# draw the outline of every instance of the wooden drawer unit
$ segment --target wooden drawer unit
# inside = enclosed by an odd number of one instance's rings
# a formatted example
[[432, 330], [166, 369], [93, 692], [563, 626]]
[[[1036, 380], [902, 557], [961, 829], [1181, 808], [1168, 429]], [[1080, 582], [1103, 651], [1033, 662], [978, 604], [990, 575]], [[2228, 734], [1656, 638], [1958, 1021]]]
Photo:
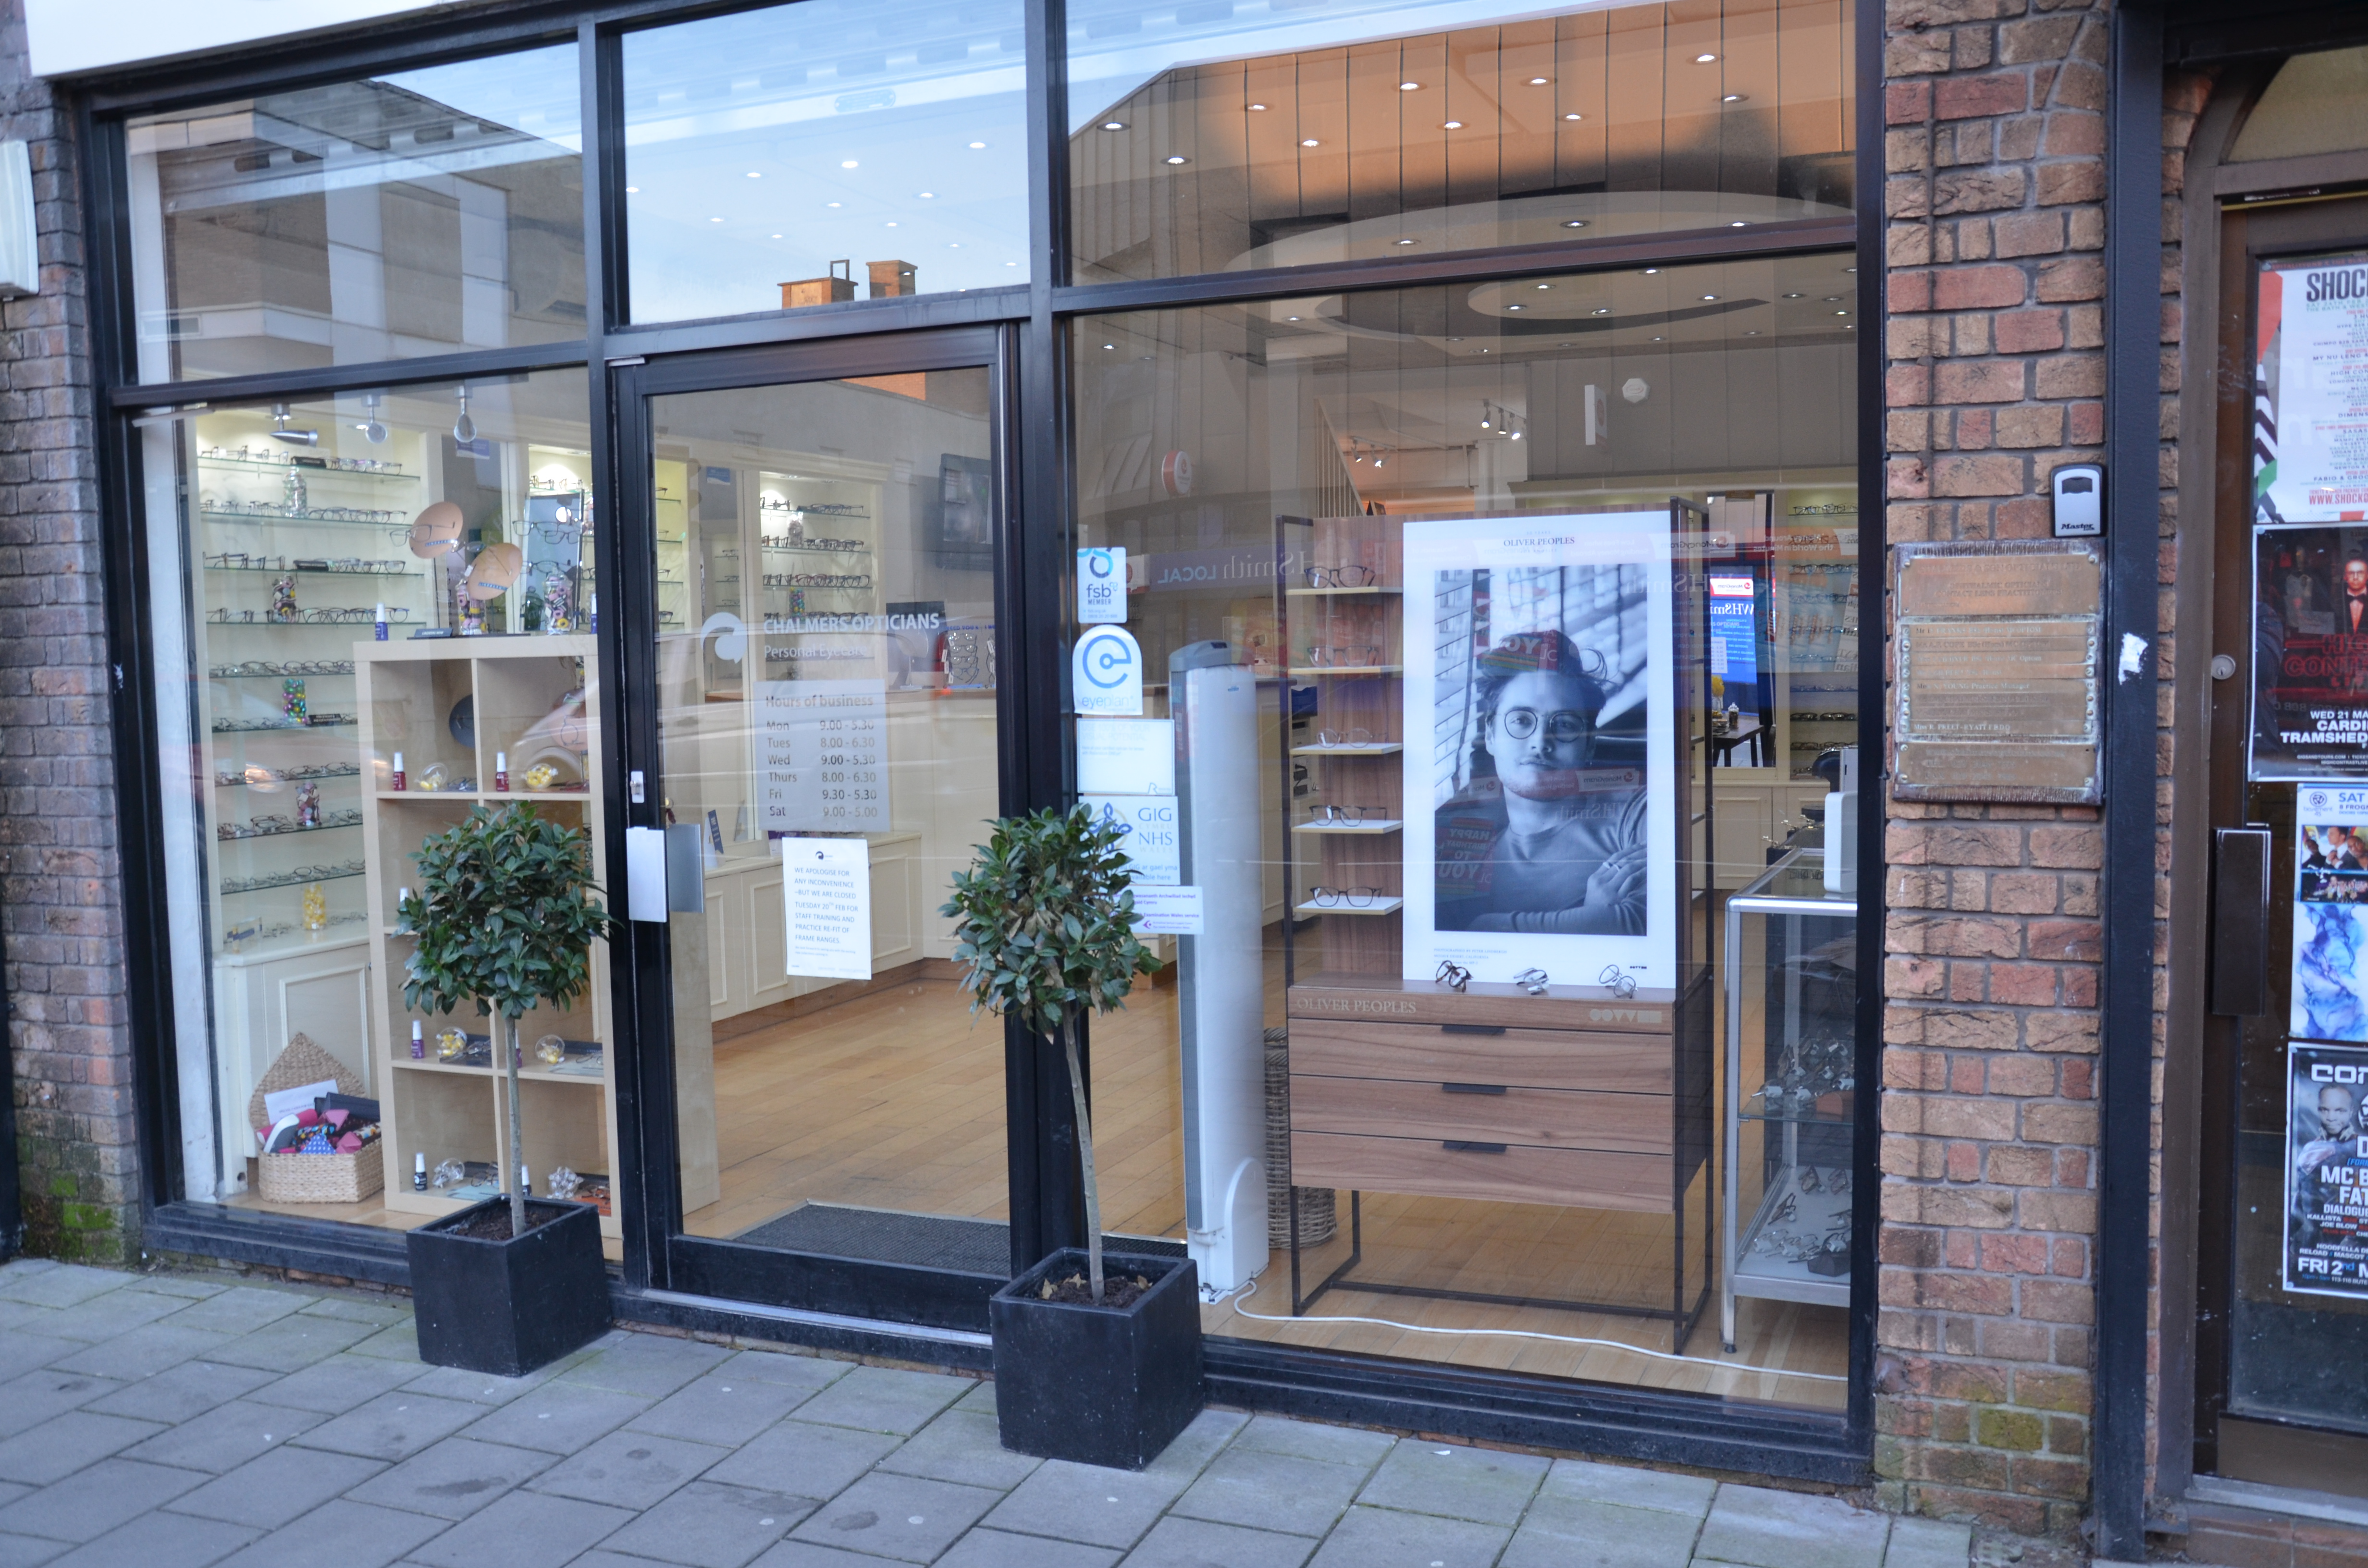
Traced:
[[1666, 1096], [1617, 1095], [1466, 1083], [1413, 1083], [1365, 1078], [1325, 1077], [1294, 1074], [1292, 1080], [1292, 1125], [1297, 1131], [1444, 1141], [1473, 1141], [1668, 1155], [1672, 1146], [1671, 1100]]
[[1668, 1156], [1463, 1141], [1423, 1140], [1303, 1131], [1294, 1129], [1292, 1144], [1294, 1184], [1474, 1199], [1665, 1213], [1671, 1208], [1671, 1166]]
[[1362, 1023], [1293, 1017], [1289, 1028], [1293, 1073], [1417, 1081], [1482, 1083], [1563, 1090], [1666, 1096], [1673, 1092], [1672, 1053], [1668, 1038], [1478, 1024]]

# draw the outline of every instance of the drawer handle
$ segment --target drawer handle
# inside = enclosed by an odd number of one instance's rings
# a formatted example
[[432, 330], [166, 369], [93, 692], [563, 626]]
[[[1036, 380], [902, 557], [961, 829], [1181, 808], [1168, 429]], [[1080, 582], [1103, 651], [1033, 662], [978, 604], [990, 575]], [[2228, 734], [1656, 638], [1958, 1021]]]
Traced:
[[1508, 1085], [1449, 1082], [1441, 1084], [1442, 1091], [1449, 1094], [1492, 1096], [1506, 1096], [1508, 1092]]
[[1487, 1026], [1463, 1024], [1447, 1024], [1440, 1026], [1442, 1034], [1482, 1036], [1502, 1036], [1508, 1031], [1504, 1026]]
[[1505, 1143], [1464, 1141], [1442, 1141], [1442, 1149], [1451, 1152], [1493, 1154], [1505, 1154], [1508, 1148]]

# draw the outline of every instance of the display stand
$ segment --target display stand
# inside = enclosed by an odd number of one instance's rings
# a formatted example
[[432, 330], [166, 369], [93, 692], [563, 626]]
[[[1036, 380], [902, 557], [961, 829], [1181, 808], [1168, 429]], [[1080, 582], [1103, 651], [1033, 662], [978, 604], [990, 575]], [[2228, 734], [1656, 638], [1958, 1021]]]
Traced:
[[[1285, 923], [1292, 1185], [1350, 1191], [1349, 1253], [1309, 1289], [1295, 1204], [1289, 1233], [1293, 1316], [1333, 1290], [1609, 1313], [1669, 1322], [1681, 1346], [1710, 1297], [1711, 998], [1706, 965], [1707, 723], [1706, 625], [1695, 571], [1677, 570], [1670, 689], [1679, 812], [1676, 986], [1622, 994], [1607, 984], [1549, 983], [1543, 991], [1473, 980], [1462, 991], [1402, 976], [1405, 841], [1404, 585], [1397, 518], [1279, 519], [1278, 562], [1313, 562], [1278, 590], [1291, 680], [1315, 687], [1315, 722], [1285, 729], [1284, 779], [1306, 767], [1304, 790], [1285, 782], [1286, 872], [1295, 919]], [[1361, 1197], [1368, 1192], [1668, 1215], [1668, 1304], [1450, 1288], [1367, 1277]], [[1700, 510], [1674, 503], [1673, 534], [1701, 537]], [[1443, 639], [1422, 653], [1448, 665], [1459, 653]]]
[[1854, 1083], [1856, 898], [1826, 891], [1822, 850], [1794, 850], [1727, 902], [1725, 913], [1725, 1042], [1724, 1113], [1722, 1342], [1730, 1354], [1736, 1349], [1736, 1301], [1739, 1296], [1847, 1308], [1850, 1290], [1850, 1223]]

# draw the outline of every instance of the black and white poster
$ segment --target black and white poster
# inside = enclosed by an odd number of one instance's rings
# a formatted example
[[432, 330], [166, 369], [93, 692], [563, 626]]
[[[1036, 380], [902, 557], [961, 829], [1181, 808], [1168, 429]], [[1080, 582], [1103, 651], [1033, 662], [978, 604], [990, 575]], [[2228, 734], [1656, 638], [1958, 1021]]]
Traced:
[[1675, 771], [1672, 758], [1670, 544], [1666, 512], [1408, 522], [1403, 539], [1407, 596], [1405, 975], [1428, 983], [1442, 960], [1461, 964], [1480, 981], [1503, 982], [1533, 968], [1558, 984], [1595, 985], [1612, 968], [1650, 988], [1675, 984]]
[[2283, 1285], [2288, 1291], [2368, 1299], [2368, 1119], [2363, 1119], [2363, 1093], [2368, 1093], [2368, 1048], [2294, 1043], [2288, 1046], [2289, 1081]]

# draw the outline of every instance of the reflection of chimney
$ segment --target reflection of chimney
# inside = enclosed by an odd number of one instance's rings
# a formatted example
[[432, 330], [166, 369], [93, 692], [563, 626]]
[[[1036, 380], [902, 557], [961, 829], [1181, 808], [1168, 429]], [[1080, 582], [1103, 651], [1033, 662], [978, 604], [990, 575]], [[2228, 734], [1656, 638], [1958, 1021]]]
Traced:
[[[786, 310], [853, 300], [855, 286], [851, 277], [851, 259], [837, 259], [829, 263], [830, 274], [825, 277], [780, 283], [782, 309]], [[880, 292], [875, 280], [874, 294]], [[873, 274], [877, 279], [877, 264]]]
[[868, 263], [871, 294], [873, 299], [910, 296], [917, 292], [916, 268], [912, 264], [898, 260], [880, 260]]

